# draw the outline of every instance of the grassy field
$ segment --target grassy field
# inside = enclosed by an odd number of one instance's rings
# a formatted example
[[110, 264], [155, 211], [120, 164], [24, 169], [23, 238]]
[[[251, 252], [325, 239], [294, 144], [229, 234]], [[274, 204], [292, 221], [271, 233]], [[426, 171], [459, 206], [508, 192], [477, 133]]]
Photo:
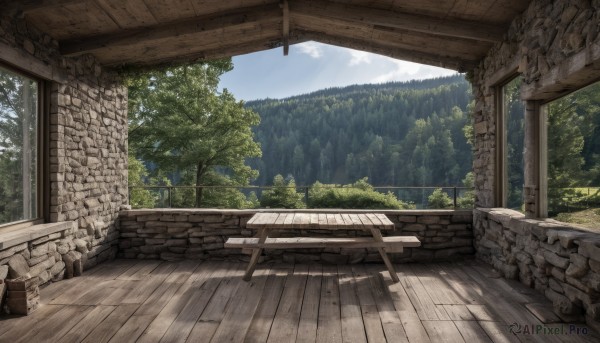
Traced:
[[600, 208], [595, 208], [576, 212], [568, 213], [561, 213], [554, 217], [555, 220], [572, 224], [586, 228], [592, 229], [596, 229], [600, 230]]

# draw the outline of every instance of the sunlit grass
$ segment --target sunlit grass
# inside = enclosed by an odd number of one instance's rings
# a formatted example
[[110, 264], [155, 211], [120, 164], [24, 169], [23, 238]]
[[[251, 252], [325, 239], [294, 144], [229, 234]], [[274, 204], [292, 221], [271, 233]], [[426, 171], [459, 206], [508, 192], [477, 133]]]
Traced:
[[600, 207], [595, 209], [588, 209], [581, 211], [569, 213], [560, 213], [552, 219], [563, 222], [568, 223], [587, 228], [596, 229], [600, 229]]

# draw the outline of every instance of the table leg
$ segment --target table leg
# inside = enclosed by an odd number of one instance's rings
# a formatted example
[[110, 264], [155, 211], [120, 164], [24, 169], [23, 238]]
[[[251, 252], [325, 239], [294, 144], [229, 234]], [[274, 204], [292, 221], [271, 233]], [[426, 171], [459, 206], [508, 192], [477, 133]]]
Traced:
[[[243, 279], [245, 281], [250, 281], [250, 280], [255, 269], [257, 263], [261, 255], [263, 248], [254, 248], [248, 265], [245, 272]], [[259, 244], [264, 243], [267, 237], [267, 229], [259, 229], [257, 234], [259, 238]]]
[[[396, 272], [394, 267], [388, 256], [385, 248], [378, 248], [378, 250], [389, 272], [391, 277], [394, 282], [399, 282], [399, 279]], [[383, 242], [383, 239], [381, 233], [379, 229], [371, 229], [371, 232], [373, 237], [375, 241], [379, 242]]]

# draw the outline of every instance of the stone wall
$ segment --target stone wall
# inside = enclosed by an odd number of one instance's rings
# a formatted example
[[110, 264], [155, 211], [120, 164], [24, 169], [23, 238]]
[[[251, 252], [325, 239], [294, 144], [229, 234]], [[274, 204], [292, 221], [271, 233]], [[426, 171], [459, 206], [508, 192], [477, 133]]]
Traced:
[[556, 313], [565, 321], [581, 320], [585, 316], [588, 323], [599, 328], [600, 316], [600, 237], [597, 233], [581, 231], [553, 220], [526, 219], [523, 214], [509, 209], [474, 209], [474, 219], [475, 247], [479, 258], [491, 264], [509, 279], [516, 279], [544, 294], [553, 304]]
[[[22, 257], [30, 270], [24, 274], [37, 279], [36, 285], [62, 278], [66, 270], [64, 263], [66, 254], [78, 250], [76, 255], [67, 258], [72, 259], [81, 253], [85, 269], [115, 256], [118, 246], [117, 218], [123, 204], [127, 204], [127, 93], [116, 74], [105, 70], [90, 56], [67, 58], [59, 54], [57, 42], [20, 19], [9, 18], [0, 14], [0, 64], [18, 68], [40, 77], [49, 92], [48, 107], [50, 112], [43, 114], [48, 124], [48, 138], [44, 144], [48, 145], [48, 184], [49, 196], [46, 223], [67, 223], [68, 229], [51, 233], [44, 237], [37, 236], [36, 231], [44, 232], [44, 226], [35, 225], [28, 228], [0, 228], [0, 272], [6, 268], [9, 278], [21, 274], [12, 267], [20, 265], [24, 268]], [[16, 245], [7, 244], [16, 240], [24, 240]]]
[[[513, 21], [503, 41], [496, 44], [469, 77], [472, 83], [475, 102], [474, 121], [475, 141], [473, 161], [473, 167], [475, 175], [476, 205], [482, 207], [498, 206], [495, 202], [496, 150], [496, 87], [501, 85], [506, 79], [519, 73], [523, 77], [522, 96], [523, 100], [549, 100], [567, 91], [576, 89], [600, 79], [600, 70], [597, 66], [600, 58], [597, 47], [600, 42], [599, 28], [600, 16], [600, 2], [585, 0], [533, 0], [527, 10]], [[528, 196], [528, 209], [533, 213], [539, 185], [535, 184], [527, 184], [524, 191]], [[536, 154], [534, 147], [530, 147], [530, 151]]]
[[[176, 260], [181, 259], [219, 259], [248, 260], [248, 255], [242, 253], [242, 249], [224, 249], [223, 244], [230, 237], [252, 237], [256, 232], [246, 228], [246, 223], [256, 211], [245, 210], [159, 209], [122, 211], [120, 219], [120, 243], [119, 256], [126, 258]], [[422, 248], [407, 248], [402, 254], [392, 254], [393, 260], [399, 262], [444, 260], [473, 254], [472, 211], [460, 211], [440, 210], [438, 211], [383, 211], [396, 226], [394, 231], [382, 233], [385, 235], [415, 235], [422, 241]], [[266, 250], [264, 255], [266, 260], [282, 260], [286, 262], [311, 262], [340, 263], [381, 262], [376, 249], [332, 249], [308, 249]], [[292, 231], [280, 231], [280, 236], [306, 236], [351, 237], [369, 235], [361, 231], [325, 231], [297, 230]]]

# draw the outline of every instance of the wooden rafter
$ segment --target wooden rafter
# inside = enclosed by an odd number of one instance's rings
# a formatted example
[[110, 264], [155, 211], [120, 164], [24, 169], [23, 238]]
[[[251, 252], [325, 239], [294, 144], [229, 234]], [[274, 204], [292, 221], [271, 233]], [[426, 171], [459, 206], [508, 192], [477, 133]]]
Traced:
[[283, 13], [283, 52], [284, 56], [287, 56], [289, 52], [289, 32], [290, 28], [289, 11], [289, 7], [288, 0], [282, 0], [281, 4]]
[[89, 37], [85, 37], [69, 40], [59, 42], [61, 54], [69, 56], [83, 54], [110, 47], [114, 47], [136, 45], [146, 42], [185, 35], [211, 31], [218, 32], [228, 27], [255, 22], [269, 21], [278, 20], [280, 12], [276, 5], [264, 5], [250, 8], [246, 8], [226, 13], [221, 13], [188, 19], [175, 23], [164, 24], [148, 27], [126, 30], [113, 34], [106, 34]]
[[[181, 63], [187, 63], [197, 61], [218, 59], [276, 48], [281, 46], [281, 37], [275, 34], [273, 37], [264, 39], [255, 40], [251, 40], [247, 42], [238, 43], [212, 49], [204, 50], [188, 54], [180, 55], [173, 57], [172, 56], [157, 58], [147, 58], [136, 61], [135, 65], [140, 66], [147, 66], [152, 67], [162, 65], [171, 65]], [[292, 45], [306, 41], [306, 38], [302, 36], [290, 36], [289, 41]], [[128, 64], [124, 61], [107, 63], [106, 65], [115, 67]]]
[[385, 45], [356, 39], [347, 37], [308, 31], [303, 30], [297, 34], [307, 40], [312, 40], [327, 44], [329, 44], [369, 52], [412, 62], [431, 65], [455, 70], [462, 72], [472, 70], [477, 64], [477, 60], [467, 60], [429, 53], [422, 52]]
[[506, 28], [490, 25], [486, 23], [452, 19], [445, 19], [432, 16], [404, 13], [368, 7], [325, 1], [294, 1], [291, 5], [291, 13], [299, 13], [322, 18], [331, 18], [364, 23], [371, 25], [377, 25], [450, 37], [463, 38], [488, 42], [496, 42], [501, 40]]

